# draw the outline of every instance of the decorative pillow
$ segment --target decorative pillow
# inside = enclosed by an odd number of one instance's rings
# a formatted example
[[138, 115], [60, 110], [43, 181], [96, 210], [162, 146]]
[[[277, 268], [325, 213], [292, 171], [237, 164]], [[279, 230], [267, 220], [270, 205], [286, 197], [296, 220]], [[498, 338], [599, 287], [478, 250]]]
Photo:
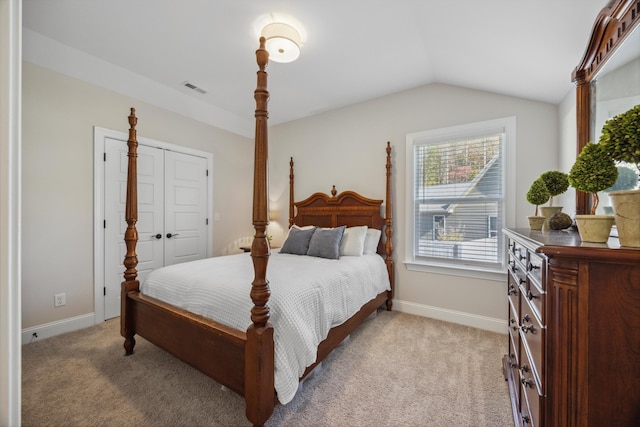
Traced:
[[376, 254], [378, 245], [381, 237], [381, 230], [369, 228], [366, 233], [363, 252], [365, 255], [370, 254]]
[[341, 241], [346, 227], [344, 226], [334, 228], [316, 228], [311, 239], [307, 253], [307, 255], [331, 259], [339, 259], [339, 250]]
[[368, 226], [358, 226], [354, 227], [350, 227], [345, 229], [340, 246], [340, 256], [361, 256], [363, 253], [365, 237], [367, 233]]
[[292, 227], [289, 232], [287, 238], [280, 249], [280, 253], [286, 253], [300, 255], [306, 255], [309, 248], [310, 241], [315, 231], [315, 227], [304, 229], [297, 228]]

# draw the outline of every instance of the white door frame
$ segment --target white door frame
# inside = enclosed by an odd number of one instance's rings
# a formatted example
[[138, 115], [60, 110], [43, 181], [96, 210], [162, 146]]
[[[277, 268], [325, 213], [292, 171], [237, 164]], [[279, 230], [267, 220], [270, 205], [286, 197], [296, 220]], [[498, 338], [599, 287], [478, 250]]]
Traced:
[[[103, 222], [105, 217], [104, 194], [105, 169], [104, 164], [104, 150], [105, 138], [110, 138], [126, 142], [129, 134], [125, 132], [111, 130], [99, 127], [94, 127], [94, 324], [103, 323], [105, 319], [104, 300], [104, 277], [105, 273], [104, 258], [104, 231]], [[208, 191], [207, 216], [210, 220], [208, 230], [206, 256], [211, 258], [213, 245], [213, 154], [174, 144], [143, 137], [137, 135], [138, 144], [145, 145], [206, 158], [208, 171], [207, 182]]]

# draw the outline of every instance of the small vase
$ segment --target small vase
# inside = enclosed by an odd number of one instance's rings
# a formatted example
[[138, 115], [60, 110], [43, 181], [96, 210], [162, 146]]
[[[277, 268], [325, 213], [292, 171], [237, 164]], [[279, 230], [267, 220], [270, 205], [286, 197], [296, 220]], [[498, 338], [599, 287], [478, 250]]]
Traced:
[[529, 222], [529, 226], [531, 230], [541, 230], [546, 219], [544, 216], [528, 216], [527, 218]]
[[543, 223], [542, 230], [545, 231], [550, 230], [550, 227], [548, 225], [548, 218], [552, 216], [553, 214], [561, 212], [563, 207], [561, 206], [542, 206], [544, 207], [540, 207], [541, 212], [545, 219]]
[[576, 215], [575, 217], [579, 233], [582, 241], [596, 243], [605, 243], [608, 241], [610, 233], [614, 220], [614, 216], [604, 215]]
[[621, 246], [634, 247], [640, 247], [640, 190], [617, 190], [609, 193], [612, 202], [619, 239]]

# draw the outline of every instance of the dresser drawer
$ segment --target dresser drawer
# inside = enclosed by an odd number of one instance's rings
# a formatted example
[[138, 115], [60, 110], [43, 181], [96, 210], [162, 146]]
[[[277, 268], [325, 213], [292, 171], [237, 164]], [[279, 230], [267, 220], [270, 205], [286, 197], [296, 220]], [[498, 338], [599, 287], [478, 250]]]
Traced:
[[534, 281], [529, 280], [526, 287], [526, 291], [524, 291], [522, 295], [523, 299], [527, 301], [531, 307], [542, 326], [546, 326], [545, 311], [546, 293], [536, 285]]
[[508, 297], [510, 304], [513, 308], [514, 313], [517, 320], [520, 318], [519, 313], [520, 296], [522, 289], [519, 285], [519, 278], [511, 272], [508, 273], [507, 291]]
[[515, 313], [513, 307], [509, 303], [509, 323], [508, 327], [509, 343], [509, 358], [519, 365], [520, 342], [520, 338], [518, 317]]
[[522, 351], [520, 356], [521, 364], [525, 357], [522, 353], [528, 353], [527, 356], [530, 360], [532, 369], [542, 394], [544, 387], [542, 382], [543, 356], [543, 343], [545, 330], [539, 322], [530, 305], [525, 299], [521, 304], [520, 328], [521, 346]]
[[527, 254], [527, 250], [524, 246], [519, 243], [513, 240], [510, 246], [511, 248], [511, 254], [513, 255], [517, 262], [518, 262], [524, 266], [526, 266]]
[[537, 254], [533, 252], [529, 251], [529, 258], [526, 266], [527, 272], [531, 280], [535, 281], [537, 286], [544, 291], [546, 290], [544, 286], [545, 285], [544, 274], [545, 276], [544, 267], [544, 259]]
[[[521, 406], [522, 421], [524, 426], [540, 426], [542, 400], [535, 376], [531, 368], [532, 364], [525, 352], [522, 356], [523, 358], [519, 372], [520, 381], [522, 389], [521, 394], [522, 396], [520, 400]], [[527, 423], [525, 415], [529, 414], [529, 420]]]

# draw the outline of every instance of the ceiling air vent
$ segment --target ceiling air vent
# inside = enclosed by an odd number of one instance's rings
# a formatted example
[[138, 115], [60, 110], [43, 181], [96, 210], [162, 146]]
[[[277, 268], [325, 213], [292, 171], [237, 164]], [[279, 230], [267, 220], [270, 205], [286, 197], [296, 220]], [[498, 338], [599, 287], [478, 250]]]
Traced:
[[206, 90], [195, 85], [187, 81], [186, 81], [182, 83], [182, 85], [197, 92], [201, 94], [206, 94], [207, 92]]

